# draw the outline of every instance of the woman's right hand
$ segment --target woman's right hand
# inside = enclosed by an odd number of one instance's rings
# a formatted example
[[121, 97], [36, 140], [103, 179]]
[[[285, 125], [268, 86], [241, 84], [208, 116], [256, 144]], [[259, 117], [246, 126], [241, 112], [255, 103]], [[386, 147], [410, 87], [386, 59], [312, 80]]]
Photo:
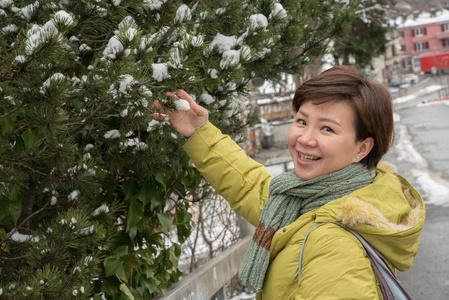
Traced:
[[186, 100], [189, 104], [191, 110], [181, 110], [172, 112], [165, 109], [159, 101], [155, 101], [154, 104], [155, 107], [164, 113], [153, 113], [153, 118], [160, 120], [169, 117], [169, 121], [175, 130], [186, 137], [190, 137], [195, 131], [204, 125], [208, 122], [208, 111], [203, 107], [197, 104], [190, 96], [190, 95], [183, 90], [178, 90], [176, 95], [168, 91], [165, 95], [173, 97], [177, 100], [182, 99]]

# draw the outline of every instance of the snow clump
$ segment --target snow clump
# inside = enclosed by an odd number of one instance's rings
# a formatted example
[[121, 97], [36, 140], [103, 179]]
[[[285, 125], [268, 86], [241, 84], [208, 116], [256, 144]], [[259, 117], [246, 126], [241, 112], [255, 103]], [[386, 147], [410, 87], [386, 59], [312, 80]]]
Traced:
[[143, 2], [144, 7], [149, 9], [152, 10], [159, 10], [162, 6], [164, 4], [168, 1], [166, 0], [144, 0], [144, 4]]
[[25, 242], [30, 241], [35, 242], [39, 242], [39, 238], [38, 237], [34, 237], [31, 235], [22, 234], [18, 232], [16, 232], [11, 236], [11, 240], [15, 241], [16, 242]]
[[110, 130], [104, 134], [104, 138], [107, 139], [112, 139], [119, 138], [121, 136], [119, 131], [116, 129], [112, 129], [114, 130]]
[[205, 93], [200, 96], [200, 101], [201, 101], [205, 104], [207, 105], [212, 103], [215, 102], [214, 98], [210, 95]]
[[182, 23], [190, 20], [192, 16], [191, 17], [191, 12], [189, 8], [186, 4], [182, 4], [178, 9], [175, 16], [174, 20], [174, 24], [180, 24]]
[[261, 29], [265, 29], [268, 25], [268, 21], [266, 17], [262, 14], [253, 14], [255, 15], [251, 15], [249, 19], [250, 21], [250, 28], [253, 30]]
[[73, 24], [73, 18], [70, 14], [66, 12], [61, 10], [56, 13], [53, 18], [54, 22], [56, 25], [60, 25], [69, 26]]
[[13, 4], [13, 0], [3, 0], [1, 1], [0, 2], [0, 8], [6, 8], [12, 5]]
[[283, 18], [287, 17], [287, 13], [285, 9], [283, 8], [282, 4], [278, 3], [275, 3], [274, 8], [270, 14], [269, 17], [270, 19], [277, 18]]
[[119, 92], [125, 95], [129, 93], [127, 91], [132, 89], [132, 85], [136, 84], [137, 83], [134, 79], [132, 75], [126, 74], [120, 76], [119, 87]]
[[21, 55], [19, 55], [15, 57], [14, 62], [20, 63], [24, 63], [26, 60], [25, 56]]
[[124, 46], [123, 45], [118, 39], [116, 36], [113, 36], [108, 42], [108, 43], [104, 51], [103, 52], [104, 58], [116, 59], [116, 54], [121, 52], [124, 50]]
[[79, 195], [80, 195], [80, 191], [76, 190], [72, 191], [67, 197], [68, 201], [72, 201], [78, 199]]
[[44, 95], [45, 95], [46, 91], [50, 88], [52, 82], [53, 82], [58, 85], [64, 81], [65, 80], [65, 76], [61, 73], [56, 73], [52, 75], [45, 81], [40, 89], [40, 93]]
[[183, 99], [178, 99], [180, 100], [174, 101], [175, 106], [178, 111], [188, 111], [190, 110], [190, 106], [188, 101]]
[[210, 44], [209, 49], [209, 54], [216, 46], [216, 48], [219, 53], [223, 53], [224, 51], [231, 50], [237, 43], [237, 38], [234, 36], [226, 36], [219, 33], [218, 32]]
[[168, 69], [167, 64], [163, 63], [156, 63], [152, 64], [153, 71], [153, 75], [152, 76], [154, 80], [161, 82], [162, 80], [170, 78], [170, 76], [168, 73]]
[[94, 216], [94, 217], [99, 215], [103, 213], [109, 213], [109, 208], [106, 204], [102, 204], [101, 206], [94, 210], [94, 212], [90, 215]]
[[149, 132], [153, 131], [157, 129], [159, 129], [161, 130], [164, 125], [168, 125], [170, 124], [168, 120], [169, 119], [165, 119], [160, 121], [154, 120], [150, 121], [147, 128], [147, 132]]
[[11, 25], [8, 25], [2, 28], [2, 32], [4, 36], [5, 35], [13, 33], [17, 31], [18, 31], [18, 27], [14, 24], [9, 24]]
[[[14, 6], [10, 9], [16, 14], [19, 15], [25, 20], [28, 22], [29, 22], [34, 15], [36, 11], [38, 11], [39, 6], [39, 2], [37, 1], [35, 2], [30, 4], [22, 8], [18, 8]], [[2, 4], [2, 7], [4, 7], [4, 4]]]
[[134, 156], [138, 151], [144, 151], [148, 149], [148, 145], [146, 143], [142, 142], [138, 142], [136, 145], [135, 149], [133, 151]]

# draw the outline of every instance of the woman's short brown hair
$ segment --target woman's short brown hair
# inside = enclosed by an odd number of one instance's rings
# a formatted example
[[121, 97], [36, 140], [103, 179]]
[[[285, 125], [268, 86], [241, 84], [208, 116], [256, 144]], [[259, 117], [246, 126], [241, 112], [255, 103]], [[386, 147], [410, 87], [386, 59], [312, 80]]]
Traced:
[[333, 101], [345, 101], [350, 104], [355, 113], [356, 141], [361, 141], [369, 137], [374, 138], [374, 144], [372, 150], [361, 162], [370, 169], [375, 168], [383, 156], [389, 149], [393, 141], [394, 135], [394, 126], [392, 100], [390, 92], [379, 82], [375, 80], [368, 80], [362, 77], [355, 67], [345, 66], [336, 66], [323, 72], [317, 76], [305, 82], [296, 90], [293, 101], [293, 108], [296, 113], [302, 104], [311, 101], [316, 105], [324, 104]]

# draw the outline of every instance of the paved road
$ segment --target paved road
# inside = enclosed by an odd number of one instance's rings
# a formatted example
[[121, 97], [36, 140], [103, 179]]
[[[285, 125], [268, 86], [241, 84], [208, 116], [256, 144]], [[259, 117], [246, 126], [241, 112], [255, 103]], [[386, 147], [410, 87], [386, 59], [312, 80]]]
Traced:
[[[403, 174], [418, 190], [423, 196], [426, 203], [427, 213], [426, 221], [421, 239], [419, 252], [411, 269], [403, 273], [399, 272], [398, 277], [415, 300], [442, 300], [449, 299], [449, 149], [449, 101], [423, 106], [413, 105], [397, 110], [398, 118], [396, 125], [396, 133], [395, 144], [385, 159], [394, 163], [398, 169], [399, 173]], [[435, 99], [435, 92], [412, 101], [416, 103], [428, 99]]]

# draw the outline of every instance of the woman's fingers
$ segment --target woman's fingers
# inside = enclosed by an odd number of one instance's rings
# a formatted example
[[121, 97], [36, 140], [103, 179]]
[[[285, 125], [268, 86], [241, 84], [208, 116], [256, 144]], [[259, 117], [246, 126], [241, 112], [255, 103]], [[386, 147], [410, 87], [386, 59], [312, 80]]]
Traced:
[[155, 107], [160, 110], [163, 110], [163, 106], [162, 105], [159, 101], [155, 101], [154, 104]]
[[[171, 97], [172, 97], [176, 100], [182, 99], [188, 101], [190, 108], [195, 114], [200, 115], [204, 115], [204, 113], [202, 113], [201, 108], [192, 98], [188, 93], [181, 89], [180, 89], [178, 90], [177, 90], [176, 94], [172, 92], [166, 92], [166, 96]], [[156, 108], [162, 111], [167, 114], [171, 114], [168, 110], [164, 109], [163, 105], [158, 101], [155, 101], [154, 104]]]
[[162, 113], [156, 112], [152, 114], [153, 118], [160, 120], [167, 119], [169, 115], [169, 111], [164, 108], [162, 104], [158, 101], [155, 101], [154, 104], [155, 108], [165, 113]]
[[178, 96], [182, 99], [187, 100], [189, 103], [194, 102], [190, 95], [183, 90], [182, 91], [181, 89], [177, 91]]
[[177, 97], [174, 93], [170, 92], [166, 92], [166, 96], [177, 98]]
[[199, 110], [200, 106], [197, 104], [196, 103], [188, 93], [183, 90], [179, 89], [177, 93], [180, 98], [185, 100], [188, 101], [190, 108], [197, 114], [201, 114], [201, 111]]
[[166, 118], [168, 116], [165, 114], [158, 113], [154, 113], [152, 114], [153, 118], [154, 118], [158, 120], [162, 120]]

